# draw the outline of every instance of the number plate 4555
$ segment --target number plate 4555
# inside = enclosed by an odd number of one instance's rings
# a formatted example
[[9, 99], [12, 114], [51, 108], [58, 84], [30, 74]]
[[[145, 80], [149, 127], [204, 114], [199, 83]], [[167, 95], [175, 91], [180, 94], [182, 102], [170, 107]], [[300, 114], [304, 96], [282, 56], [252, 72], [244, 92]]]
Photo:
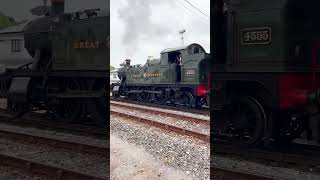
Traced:
[[243, 45], [260, 44], [270, 44], [271, 42], [271, 38], [272, 34], [271, 29], [270, 27], [263, 27], [259, 28], [251, 28], [241, 29], [241, 44]]

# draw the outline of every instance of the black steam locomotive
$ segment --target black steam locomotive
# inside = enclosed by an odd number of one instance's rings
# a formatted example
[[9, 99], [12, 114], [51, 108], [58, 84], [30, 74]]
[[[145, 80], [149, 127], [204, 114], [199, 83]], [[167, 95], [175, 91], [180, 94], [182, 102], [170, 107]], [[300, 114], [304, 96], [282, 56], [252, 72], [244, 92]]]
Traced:
[[7, 98], [7, 109], [16, 116], [20, 116], [24, 113], [31, 110], [45, 110], [50, 114], [57, 118], [70, 122], [79, 120], [84, 118], [93, 120], [100, 125], [106, 125], [106, 111], [108, 99], [106, 91], [106, 85], [108, 80], [109, 44], [109, 14], [98, 9], [81, 11], [73, 13], [64, 13], [64, 1], [58, 0], [52, 0], [51, 10], [44, 16], [32, 21], [25, 27], [24, 31], [25, 47], [33, 59], [32, 62], [17, 68], [6, 69], [5, 73], [1, 74], [0, 79], [0, 94], [2, 98]]
[[286, 0], [282, 1], [274, 0], [214, 0], [213, 3], [211, 23], [212, 27], [211, 32], [213, 43], [213, 58], [211, 66], [211, 110], [213, 119], [212, 128], [212, 138], [227, 139], [242, 145], [253, 146], [264, 144], [269, 144], [289, 142], [298, 138], [320, 141], [320, 123], [319, 119], [320, 91], [320, 53], [320, 27], [318, 20], [320, 16], [319, 9], [320, 2], [316, 0]]

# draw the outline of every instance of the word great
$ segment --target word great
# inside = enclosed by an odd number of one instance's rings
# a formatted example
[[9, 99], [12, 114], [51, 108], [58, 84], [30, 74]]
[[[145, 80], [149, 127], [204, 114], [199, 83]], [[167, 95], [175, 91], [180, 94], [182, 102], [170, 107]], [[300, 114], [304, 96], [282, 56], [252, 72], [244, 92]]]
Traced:
[[73, 48], [76, 49], [98, 49], [100, 44], [100, 42], [98, 41], [94, 42], [74, 42], [73, 44]]

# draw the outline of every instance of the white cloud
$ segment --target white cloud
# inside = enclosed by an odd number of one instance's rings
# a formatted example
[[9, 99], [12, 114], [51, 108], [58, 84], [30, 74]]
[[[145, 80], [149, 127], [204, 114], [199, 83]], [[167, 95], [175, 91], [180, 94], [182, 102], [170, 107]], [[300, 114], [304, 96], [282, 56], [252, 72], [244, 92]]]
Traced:
[[[184, 0], [164, 0], [160, 1], [150, 0], [111, 0], [111, 12], [111, 65], [118, 66], [123, 60], [127, 58], [131, 59], [133, 64], [144, 64], [148, 56], [159, 57], [160, 52], [166, 48], [176, 47], [181, 45], [180, 36], [178, 31], [182, 29], [186, 29], [185, 38], [185, 44], [198, 43], [203, 46], [208, 53], [210, 50], [210, 27], [209, 18], [198, 12], [189, 5]], [[194, 5], [209, 16], [210, 12], [210, 0], [188, 0]]]

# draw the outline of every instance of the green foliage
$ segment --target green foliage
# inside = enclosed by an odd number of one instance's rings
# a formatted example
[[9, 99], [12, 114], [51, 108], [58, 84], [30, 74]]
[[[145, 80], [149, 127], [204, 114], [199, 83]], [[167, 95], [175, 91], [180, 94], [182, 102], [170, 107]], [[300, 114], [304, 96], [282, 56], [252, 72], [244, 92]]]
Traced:
[[0, 16], [0, 29], [3, 29], [8, 27], [12, 25], [14, 25], [14, 20], [12, 18], [5, 16]]

